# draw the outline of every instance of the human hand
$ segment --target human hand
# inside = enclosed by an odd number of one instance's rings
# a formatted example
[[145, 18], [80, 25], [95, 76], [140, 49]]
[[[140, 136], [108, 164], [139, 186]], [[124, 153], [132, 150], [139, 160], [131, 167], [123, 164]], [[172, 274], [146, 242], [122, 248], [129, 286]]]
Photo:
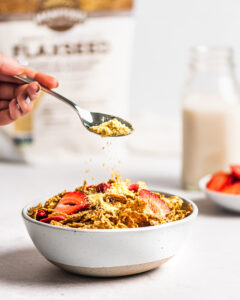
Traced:
[[[50, 89], [55, 88], [59, 85], [56, 79], [48, 75], [34, 71], [25, 67], [21, 66], [16, 60], [4, 54], [0, 54], [0, 125], [6, 125], [24, 116], [30, 112], [33, 108], [33, 102], [39, 95], [40, 91], [40, 87], [38, 82]], [[29, 84], [23, 84], [18, 80], [12, 77], [16, 75], [25, 75], [37, 81]]]

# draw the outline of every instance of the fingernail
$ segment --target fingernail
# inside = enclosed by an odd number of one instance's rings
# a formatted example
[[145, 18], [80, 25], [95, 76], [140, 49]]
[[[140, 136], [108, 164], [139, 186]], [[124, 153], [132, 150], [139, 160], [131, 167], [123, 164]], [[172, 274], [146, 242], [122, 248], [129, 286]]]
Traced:
[[20, 110], [21, 109], [19, 104], [17, 102], [17, 108]]
[[29, 97], [28, 96], [25, 100], [25, 102], [26, 104], [30, 104], [31, 101]]

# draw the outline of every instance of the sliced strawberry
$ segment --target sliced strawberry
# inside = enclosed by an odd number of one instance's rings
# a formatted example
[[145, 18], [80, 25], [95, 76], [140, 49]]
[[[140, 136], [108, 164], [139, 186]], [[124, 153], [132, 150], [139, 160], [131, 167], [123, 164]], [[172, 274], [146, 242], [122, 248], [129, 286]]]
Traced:
[[231, 165], [230, 168], [232, 172], [233, 175], [238, 179], [240, 179], [240, 165]]
[[110, 184], [105, 183], [101, 183], [96, 186], [96, 191], [102, 193], [103, 193], [108, 189], [110, 189], [112, 185]]
[[220, 191], [224, 188], [232, 183], [234, 179], [232, 175], [227, 173], [228, 172], [220, 171], [219, 171], [212, 176], [210, 180], [207, 184], [207, 188], [214, 191]]
[[37, 217], [38, 220], [42, 219], [47, 217], [47, 212], [43, 210], [39, 210], [36, 217]]
[[59, 202], [56, 207], [55, 206], [54, 212], [59, 212], [64, 213], [70, 215], [72, 214], [88, 208], [89, 207], [89, 203], [87, 197], [84, 193], [78, 192], [67, 192]]
[[170, 212], [170, 210], [166, 203], [157, 195], [145, 189], [142, 189], [139, 194], [139, 197], [143, 199], [148, 202], [148, 206], [153, 212], [154, 213], [158, 213], [164, 216]]
[[49, 216], [51, 217], [44, 218], [40, 220], [40, 222], [49, 223], [50, 223], [51, 220], [60, 221], [65, 219], [65, 217], [63, 216]]
[[240, 195], [240, 182], [236, 182], [230, 185], [225, 187], [222, 191], [223, 193], [232, 194]]
[[136, 183], [129, 185], [129, 189], [128, 187], [129, 191], [137, 192], [139, 188], [139, 184]]
[[94, 186], [92, 185], [88, 186], [85, 188], [88, 190]]

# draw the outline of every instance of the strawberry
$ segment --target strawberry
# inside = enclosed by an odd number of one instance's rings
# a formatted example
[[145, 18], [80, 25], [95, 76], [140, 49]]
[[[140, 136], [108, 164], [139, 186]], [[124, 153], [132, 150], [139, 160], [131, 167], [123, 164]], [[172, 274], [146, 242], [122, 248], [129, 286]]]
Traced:
[[88, 186], [85, 188], [88, 190], [94, 186], [92, 185]]
[[210, 180], [207, 184], [207, 188], [214, 191], [220, 191], [227, 186], [231, 185], [234, 179], [232, 175], [227, 173], [228, 172], [220, 171], [214, 174], [213, 175]]
[[36, 217], [37, 217], [37, 220], [39, 220], [47, 217], [47, 212], [43, 210], [39, 210]]
[[137, 192], [139, 188], [139, 184], [135, 183], [134, 184], [130, 184], [128, 189], [130, 190], [128, 191], [132, 191], [136, 193]]
[[70, 215], [74, 213], [76, 213], [89, 207], [89, 203], [87, 197], [84, 193], [80, 192], [67, 192], [63, 197], [58, 203], [54, 210], [54, 212], [59, 212], [64, 213]]
[[235, 194], [240, 195], [240, 182], [236, 182], [232, 184], [228, 186], [227, 186], [223, 189], [222, 190], [223, 193], [231, 194]]
[[142, 189], [139, 194], [139, 197], [148, 202], [148, 206], [152, 211], [154, 213], [158, 213], [164, 216], [170, 212], [170, 210], [166, 203], [156, 194], [153, 193], [145, 189]]
[[51, 217], [44, 218], [40, 220], [40, 222], [49, 223], [50, 223], [51, 220], [60, 221], [65, 219], [65, 217], [63, 216], [49, 216]]
[[103, 193], [108, 189], [110, 189], [112, 185], [110, 184], [105, 183], [101, 183], [96, 186], [96, 191], [102, 193]]
[[230, 168], [232, 172], [233, 175], [238, 179], [240, 179], [240, 165], [231, 165]]

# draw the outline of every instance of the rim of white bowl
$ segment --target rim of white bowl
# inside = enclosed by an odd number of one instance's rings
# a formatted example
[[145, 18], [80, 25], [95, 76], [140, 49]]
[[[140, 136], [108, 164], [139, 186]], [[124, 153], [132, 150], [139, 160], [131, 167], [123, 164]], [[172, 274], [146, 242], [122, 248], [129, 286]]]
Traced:
[[206, 190], [206, 186], [208, 182], [212, 175], [211, 174], [207, 174], [209, 175], [206, 175], [199, 180], [198, 185], [200, 189], [200, 190], [204, 191]]
[[214, 195], [215, 193], [215, 195], [219, 195], [231, 198], [239, 199], [240, 201], [240, 195], [229, 194], [220, 192], [207, 189], [206, 186], [208, 182], [212, 176], [214, 174], [209, 174], [203, 177], [199, 180], [199, 185], [198, 183], [200, 190], [202, 190], [204, 192], [210, 193]]
[[152, 226], [141, 227], [135, 228], [129, 228], [107, 229], [91, 229], [77, 228], [63, 227], [49, 224], [38, 221], [33, 219], [29, 216], [27, 214], [28, 209], [33, 206], [35, 202], [29, 204], [25, 206], [22, 210], [22, 217], [26, 220], [31, 222], [37, 225], [47, 227], [58, 230], [64, 230], [78, 232], [83, 232], [87, 233], [96, 232], [102, 233], [111, 232], [130, 232], [141, 231], [156, 230], [156, 229], [174, 226], [193, 221], [197, 216], [198, 214], [198, 208], [196, 204], [191, 200], [184, 197], [180, 197], [174, 194], [166, 193], [167, 192], [152, 191], [154, 192], [168, 196], [176, 196], [180, 198], [187, 203], [192, 205], [193, 210], [191, 214], [185, 218], [184, 219], [171, 222], [165, 224], [161, 224]]

